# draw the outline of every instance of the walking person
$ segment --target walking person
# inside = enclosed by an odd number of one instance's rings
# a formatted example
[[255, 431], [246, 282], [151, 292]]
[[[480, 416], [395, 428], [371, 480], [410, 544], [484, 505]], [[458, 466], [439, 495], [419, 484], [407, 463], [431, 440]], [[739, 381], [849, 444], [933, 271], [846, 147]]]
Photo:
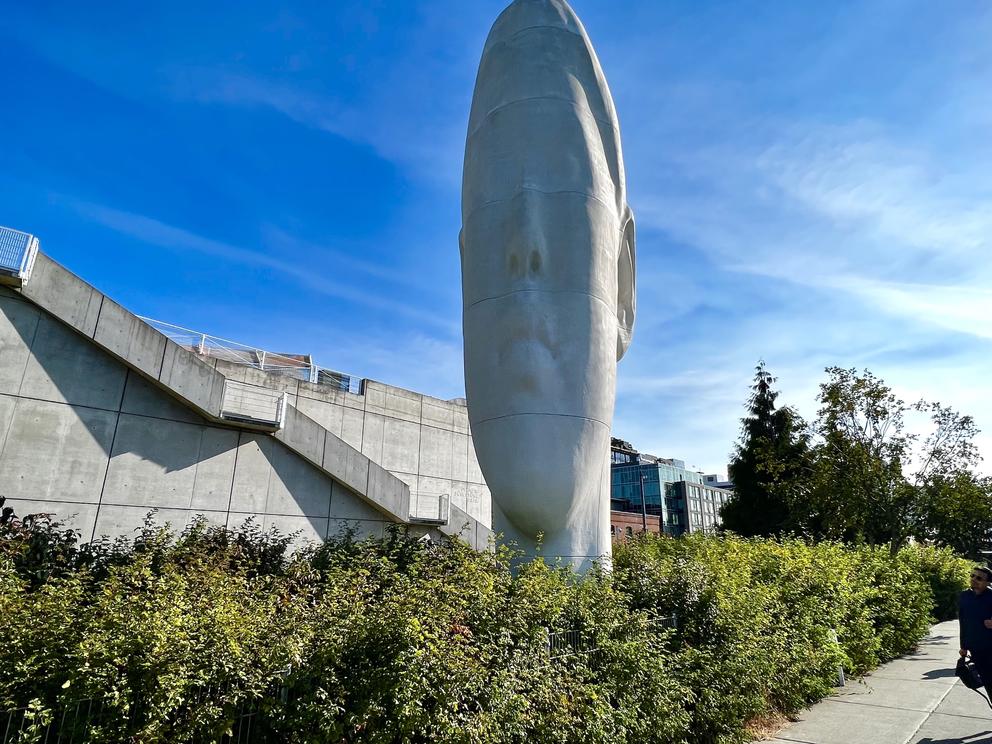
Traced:
[[970, 588], [959, 595], [960, 657], [970, 656], [980, 675], [986, 690], [992, 699], [992, 591], [989, 586], [992, 581], [992, 570], [985, 567], [976, 567], [971, 571]]

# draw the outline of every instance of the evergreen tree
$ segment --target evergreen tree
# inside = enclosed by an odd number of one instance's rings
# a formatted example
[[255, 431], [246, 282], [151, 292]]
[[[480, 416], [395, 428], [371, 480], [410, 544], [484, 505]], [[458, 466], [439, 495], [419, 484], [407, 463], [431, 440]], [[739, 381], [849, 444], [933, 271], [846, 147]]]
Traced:
[[741, 435], [729, 467], [729, 477], [734, 483], [734, 494], [722, 511], [723, 528], [744, 536], [769, 536], [789, 531], [795, 526], [789, 506], [804, 491], [809, 469], [809, 448], [804, 422], [791, 407], [775, 408], [779, 393], [772, 388], [776, 381], [762, 360], [757, 364], [751, 395], [746, 405], [748, 414], [742, 419]]

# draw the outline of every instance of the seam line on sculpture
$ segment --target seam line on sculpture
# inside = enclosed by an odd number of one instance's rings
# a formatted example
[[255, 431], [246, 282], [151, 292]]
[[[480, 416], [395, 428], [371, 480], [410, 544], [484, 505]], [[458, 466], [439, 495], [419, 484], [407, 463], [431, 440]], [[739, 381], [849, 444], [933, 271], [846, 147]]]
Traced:
[[611, 210], [615, 209], [616, 205], [612, 204], [593, 194], [583, 191], [562, 189], [556, 190], [545, 190], [527, 186], [522, 186], [511, 197], [487, 201], [477, 206], [463, 218], [463, 224], [473, 217], [475, 213], [493, 205], [511, 202], [515, 199], [523, 192], [530, 192], [548, 195], [561, 195], [566, 194], [583, 196]]
[[[169, 340], [166, 336], [166, 342], [163, 346], [163, 350], [158, 369], [158, 371], [155, 377], [156, 381], [160, 381], [164, 370], [164, 362], [168, 349], [168, 342]], [[215, 364], [216, 366], [216, 360], [214, 360]]]
[[586, 416], [580, 416], [568, 414], [533, 412], [522, 412], [480, 420], [477, 424], [482, 424], [490, 422], [514, 417], [534, 415], [570, 418], [592, 421], [601, 425], [609, 429], [610, 425], [598, 419]]
[[[66, 499], [61, 499], [57, 500], [48, 498], [44, 499], [23, 498], [14, 496], [7, 496], [8, 500], [29, 500], [36, 503], [47, 504], [68, 504], [82, 506], [95, 506], [96, 502], [81, 501]], [[142, 505], [134, 505], [138, 507]]]
[[518, 289], [497, 296], [486, 298], [476, 301], [469, 305], [466, 309], [470, 309], [487, 302], [501, 300], [516, 294], [529, 293], [568, 294], [587, 296], [596, 300], [605, 306], [610, 310], [610, 305], [608, 301], [593, 294], [572, 290], [556, 290], [534, 289]]
[[0, 396], [1, 397], [11, 397], [15, 401], [11, 410], [11, 415], [4, 432], [3, 438], [0, 441], [0, 457], [2, 457], [6, 443], [13, 426], [16, 413], [17, 403], [18, 398], [14, 396]]
[[[128, 508], [141, 509], [148, 511], [152, 510], [171, 509], [178, 511], [189, 511], [195, 514], [222, 514], [229, 515], [233, 512], [218, 509], [193, 508], [185, 509], [180, 507], [158, 506], [150, 506], [143, 504], [106, 502], [106, 505]], [[326, 519], [320, 515], [295, 512], [234, 512], [232, 514], [266, 516], [289, 517], [300, 517], [308, 519]], [[387, 521], [385, 514], [382, 519], [374, 519], [354, 517], [330, 517], [337, 520], [352, 522], [382, 522]], [[93, 502], [41, 500], [32, 500], [46, 504], [69, 504], [82, 506], [93, 505]]]
[[484, 127], [486, 123], [494, 114], [516, 105], [540, 100], [555, 101], [566, 104], [577, 110], [579, 114], [593, 120], [598, 123], [608, 127], [617, 135], [618, 141], [620, 133], [618, 124], [613, 121], [601, 118], [591, 111], [591, 107], [580, 108], [578, 102], [561, 96], [544, 95], [520, 98], [503, 103], [487, 111], [479, 124], [468, 133], [466, 139], [469, 140]]
[[484, 53], [495, 47], [505, 45], [517, 37], [529, 32], [542, 29], [547, 29], [571, 35], [583, 40], [585, 39], [581, 34], [566, 27], [547, 24], [545, 24], [522, 27], [505, 38], [500, 40], [485, 48]]

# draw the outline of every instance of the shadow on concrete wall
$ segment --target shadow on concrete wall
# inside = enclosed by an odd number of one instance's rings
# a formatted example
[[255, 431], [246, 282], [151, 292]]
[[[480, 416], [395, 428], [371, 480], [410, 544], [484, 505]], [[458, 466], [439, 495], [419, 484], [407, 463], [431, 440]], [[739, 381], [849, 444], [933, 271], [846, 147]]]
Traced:
[[[13, 499], [86, 503], [133, 508], [138, 517], [135, 528], [150, 508], [188, 512], [187, 519], [201, 512], [274, 513], [308, 519], [316, 534], [327, 535], [333, 480], [270, 437], [218, 426], [206, 420], [81, 335], [22, 298], [0, 297], [0, 308], [22, 341], [10, 343], [0, 356], [0, 390], [18, 399], [0, 455], [12, 472], [20, 474], [20, 482], [0, 489]], [[265, 443], [256, 449], [263, 459], [248, 470], [239, 470], [239, 450], [258, 440]], [[197, 502], [197, 483], [201, 472], [215, 483], [206, 505]], [[298, 503], [274, 510], [269, 498], [284, 491]], [[247, 503], [234, 504], [235, 487], [249, 494]]]

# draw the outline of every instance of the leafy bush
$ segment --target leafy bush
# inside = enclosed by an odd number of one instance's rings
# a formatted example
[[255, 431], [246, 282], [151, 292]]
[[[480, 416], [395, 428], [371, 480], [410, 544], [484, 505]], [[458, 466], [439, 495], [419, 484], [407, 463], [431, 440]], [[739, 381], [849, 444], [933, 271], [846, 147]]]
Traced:
[[[253, 724], [258, 740], [294, 742], [462, 742], [476, 744], [531, 742], [639, 742], [721, 744], [746, 740], [745, 723], [768, 712], [793, 712], [828, 693], [840, 664], [855, 674], [911, 649], [925, 631], [932, 608], [943, 614], [967, 577], [967, 564], [942, 551], [910, 547], [893, 556], [884, 550], [724, 537], [647, 538], [616, 547], [613, 572], [595, 571], [584, 577], [537, 562], [510, 570], [516, 557], [505, 548], [481, 554], [456, 541], [433, 544], [394, 530], [386, 538], [356, 541], [347, 536], [292, 553], [289, 537], [250, 526], [234, 531], [197, 522], [177, 537], [149, 521], [134, 539], [80, 547], [74, 534], [46, 519], [17, 520], [9, 514], [0, 537], [0, 611], [8, 636], [0, 648], [0, 709], [28, 705], [41, 722], [75, 700], [98, 700], [102, 713], [88, 724], [88, 742], [218, 742], [244, 707], [257, 711]], [[549, 634], [569, 631], [562, 647]]]

